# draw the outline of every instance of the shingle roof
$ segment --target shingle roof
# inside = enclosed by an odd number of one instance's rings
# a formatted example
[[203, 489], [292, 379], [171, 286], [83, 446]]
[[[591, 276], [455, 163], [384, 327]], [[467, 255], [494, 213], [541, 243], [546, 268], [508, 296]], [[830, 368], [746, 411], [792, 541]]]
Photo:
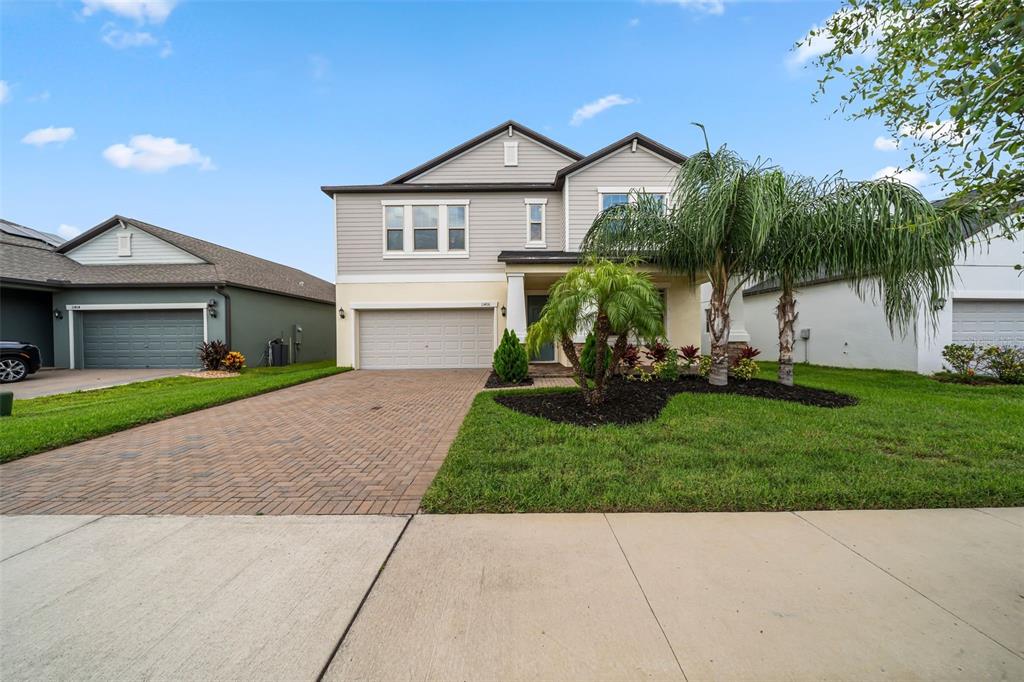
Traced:
[[57, 235], [36, 230], [4, 219], [0, 219], [0, 232], [10, 235], [22, 237], [33, 240], [42, 242], [51, 246], [60, 246], [65, 240]]
[[[302, 271], [134, 219], [116, 216], [55, 249], [36, 242], [6, 234], [0, 234], [0, 270], [4, 279], [62, 287], [159, 286], [231, 285], [333, 303], [336, 289], [328, 282]], [[82, 265], [63, 254], [116, 225], [121, 221], [145, 231], [202, 259], [206, 263], [157, 265]]]

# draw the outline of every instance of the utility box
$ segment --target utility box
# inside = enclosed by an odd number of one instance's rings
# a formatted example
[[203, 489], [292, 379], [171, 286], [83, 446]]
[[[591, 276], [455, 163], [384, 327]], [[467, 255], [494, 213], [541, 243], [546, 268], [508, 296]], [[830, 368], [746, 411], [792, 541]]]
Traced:
[[810, 338], [811, 332], [811, 328], [804, 328], [800, 330], [800, 338], [806, 341]]
[[270, 342], [270, 364], [273, 366], [281, 366], [289, 364], [289, 349], [282, 339], [275, 339]]

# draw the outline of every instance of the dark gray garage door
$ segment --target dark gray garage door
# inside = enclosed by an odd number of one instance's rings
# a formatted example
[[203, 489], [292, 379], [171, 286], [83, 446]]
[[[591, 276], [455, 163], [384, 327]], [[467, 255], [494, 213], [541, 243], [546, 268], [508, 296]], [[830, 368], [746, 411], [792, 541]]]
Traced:
[[84, 367], [89, 368], [194, 368], [198, 366], [196, 346], [203, 341], [203, 310], [133, 310], [129, 311], [93, 311], [85, 313], [83, 327]]

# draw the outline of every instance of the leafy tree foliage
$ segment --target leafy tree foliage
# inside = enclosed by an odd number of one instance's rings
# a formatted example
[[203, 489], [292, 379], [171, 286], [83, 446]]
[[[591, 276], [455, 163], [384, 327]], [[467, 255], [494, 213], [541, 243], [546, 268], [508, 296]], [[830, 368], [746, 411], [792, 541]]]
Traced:
[[493, 368], [496, 375], [503, 381], [507, 383], [518, 383], [524, 380], [528, 373], [528, 358], [525, 348], [519, 341], [514, 331], [506, 328], [498, 347], [493, 354]]

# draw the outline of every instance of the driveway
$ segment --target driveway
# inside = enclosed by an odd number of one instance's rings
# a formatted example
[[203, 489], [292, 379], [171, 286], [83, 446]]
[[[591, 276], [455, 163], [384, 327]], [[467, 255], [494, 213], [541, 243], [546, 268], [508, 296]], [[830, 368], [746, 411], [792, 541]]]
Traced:
[[290, 514], [405, 513], [417, 511], [420, 499], [439, 468], [475, 394], [482, 388], [487, 370], [424, 370], [416, 371], [355, 371], [169, 419], [0, 465], [0, 514]]
[[111, 517], [29, 516], [0, 518], [0, 669], [5, 680], [68, 679], [260, 679], [325, 680], [711, 680], [1024, 679], [1024, 509], [683, 514], [598, 514], [309, 517]]
[[96, 369], [90, 370], [44, 369], [27, 377], [23, 381], [11, 384], [4, 384], [0, 390], [13, 392], [16, 399], [22, 399], [102, 388], [179, 375], [186, 371], [181, 369]]

